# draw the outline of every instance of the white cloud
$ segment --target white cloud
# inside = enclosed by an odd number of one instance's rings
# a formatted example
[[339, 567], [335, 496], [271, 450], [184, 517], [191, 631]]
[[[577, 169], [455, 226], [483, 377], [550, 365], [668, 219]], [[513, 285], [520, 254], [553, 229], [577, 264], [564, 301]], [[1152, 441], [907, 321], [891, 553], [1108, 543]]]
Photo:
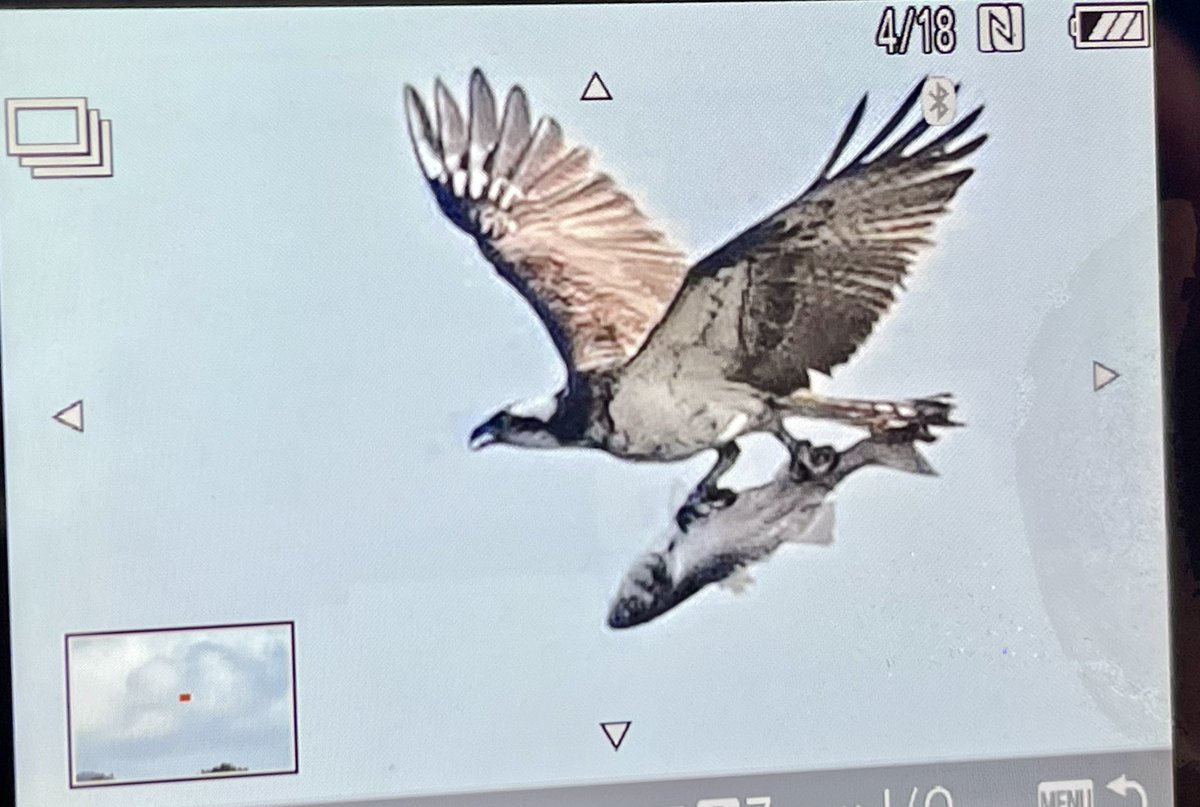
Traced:
[[[240, 628], [72, 638], [70, 648], [71, 720], [76, 760], [87, 767], [116, 766], [107, 760], [120, 757], [144, 767], [155, 754], [212, 752], [263, 742], [290, 747], [292, 715], [290, 630], [284, 625], [265, 628]], [[188, 771], [165, 771], [143, 775], [187, 775]], [[179, 699], [185, 693], [191, 696], [186, 702]]]

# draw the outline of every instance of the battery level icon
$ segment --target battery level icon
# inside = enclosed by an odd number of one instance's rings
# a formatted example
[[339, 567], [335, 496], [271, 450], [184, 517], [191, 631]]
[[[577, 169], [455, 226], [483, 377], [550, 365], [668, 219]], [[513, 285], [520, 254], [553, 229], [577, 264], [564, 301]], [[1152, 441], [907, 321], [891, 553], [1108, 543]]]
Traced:
[[1087, 3], [1075, 5], [1069, 23], [1069, 32], [1077, 49], [1146, 48], [1150, 46], [1150, 16], [1148, 3]]

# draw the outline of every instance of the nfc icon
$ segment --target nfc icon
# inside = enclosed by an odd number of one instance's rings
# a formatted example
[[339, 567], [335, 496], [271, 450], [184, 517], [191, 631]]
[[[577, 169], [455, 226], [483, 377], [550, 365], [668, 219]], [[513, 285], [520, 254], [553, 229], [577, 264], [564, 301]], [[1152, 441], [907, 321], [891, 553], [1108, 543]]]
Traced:
[[982, 52], [1019, 52], [1024, 50], [1024, 9], [1020, 3], [1005, 3], [1003, 4], [983, 4], [978, 7], [978, 49]]

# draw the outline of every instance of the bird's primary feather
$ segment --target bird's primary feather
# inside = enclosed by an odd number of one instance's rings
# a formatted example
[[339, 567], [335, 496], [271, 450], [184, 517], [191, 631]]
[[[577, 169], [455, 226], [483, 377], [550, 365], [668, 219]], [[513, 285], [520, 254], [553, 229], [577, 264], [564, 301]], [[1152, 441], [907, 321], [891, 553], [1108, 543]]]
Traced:
[[434, 87], [435, 128], [417, 91], [405, 87], [406, 118], [417, 159], [445, 215], [476, 239], [482, 252], [528, 301], [544, 323], [571, 372], [595, 370], [624, 363], [636, 353], [673, 298], [688, 268], [683, 254], [657, 229], [610, 177], [596, 169], [589, 149], [568, 145], [557, 122], [545, 116], [532, 129], [528, 101], [519, 86], [509, 92], [498, 124], [494, 95], [482, 73], [477, 69], [471, 76], [466, 117], [440, 80]]
[[865, 113], [866, 97], [857, 105], [829, 160], [806, 192], [692, 266], [677, 298], [633, 362], [654, 373], [717, 376], [781, 396], [807, 386], [810, 369], [826, 373], [852, 356], [890, 306], [920, 253], [931, 244], [932, 230], [961, 186], [974, 172], [960, 163], [982, 145], [986, 136], [957, 144], [982, 113], [982, 106], [927, 143], [908, 151], [930, 128], [923, 120], [896, 137], [899, 126], [919, 101], [919, 85], [861, 151], [835, 172]]

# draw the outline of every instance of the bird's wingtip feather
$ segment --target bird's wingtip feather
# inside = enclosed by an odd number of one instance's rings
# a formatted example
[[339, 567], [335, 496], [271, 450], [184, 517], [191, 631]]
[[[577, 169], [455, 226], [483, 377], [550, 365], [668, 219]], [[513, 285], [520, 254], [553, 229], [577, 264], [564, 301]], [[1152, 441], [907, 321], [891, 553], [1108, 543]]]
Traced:
[[411, 125], [414, 114], [424, 112], [424, 105], [421, 97], [419, 93], [411, 84], [405, 83], [403, 86], [403, 95], [406, 115]]

